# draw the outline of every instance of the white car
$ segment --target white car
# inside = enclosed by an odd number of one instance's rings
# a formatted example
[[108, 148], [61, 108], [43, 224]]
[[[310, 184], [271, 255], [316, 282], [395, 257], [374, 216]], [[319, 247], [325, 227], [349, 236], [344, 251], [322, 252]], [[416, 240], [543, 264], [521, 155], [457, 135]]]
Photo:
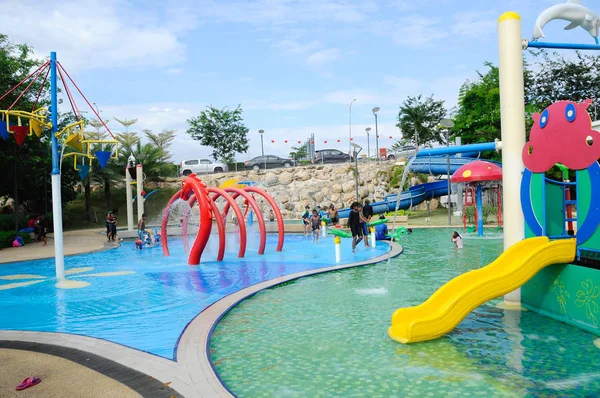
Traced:
[[214, 162], [208, 159], [194, 159], [190, 160], [185, 160], [181, 162], [180, 167], [180, 174], [183, 176], [187, 176], [193, 173], [198, 174], [208, 174], [225, 172], [229, 171], [228, 166], [222, 163]]

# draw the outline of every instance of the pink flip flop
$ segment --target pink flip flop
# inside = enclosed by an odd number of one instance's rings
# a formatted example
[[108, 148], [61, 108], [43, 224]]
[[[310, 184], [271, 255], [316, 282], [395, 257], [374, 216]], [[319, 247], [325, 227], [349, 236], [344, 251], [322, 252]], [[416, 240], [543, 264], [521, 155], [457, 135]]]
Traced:
[[25, 379], [24, 379], [22, 383], [15, 387], [18, 391], [27, 389], [28, 388], [32, 386], [34, 386], [40, 383], [41, 379], [32, 376]]

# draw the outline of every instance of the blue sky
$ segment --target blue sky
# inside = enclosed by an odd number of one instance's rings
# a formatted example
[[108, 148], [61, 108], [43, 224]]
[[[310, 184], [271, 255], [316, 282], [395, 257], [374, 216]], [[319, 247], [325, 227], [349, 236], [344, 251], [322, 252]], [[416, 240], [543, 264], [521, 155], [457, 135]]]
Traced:
[[[373, 107], [379, 106], [380, 147], [388, 146], [401, 136], [394, 126], [398, 108], [407, 95], [425, 94], [444, 100], [449, 110], [456, 105], [458, 91], [463, 82], [474, 77], [485, 61], [497, 62], [496, 20], [503, 12], [512, 10], [520, 13], [523, 19], [523, 37], [530, 37], [536, 17], [543, 9], [561, 2], [552, 0], [423, 0], [419, 1], [393, 0], [370, 1], [320, 0], [289, 1], [285, 0], [226, 1], [184, 0], [170, 2], [111, 0], [46, 0], [43, 7], [31, 0], [0, 1], [3, 6], [0, 25], [13, 42], [28, 43], [39, 57], [46, 57], [50, 50], [57, 51], [59, 59], [90, 100], [96, 102], [113, 131], [122, 130], [112, 117], [140, 119], [132, 130], [151, 129], [156, 132], [165, 128], [178, 129], [178, 135], [173, 147], [173, 161], [206, 156], [211, 152], [188, 137], [186, 120], [199, 114], [206, 105], [234, 107], [241, 103], [251, 139], [250, 152], [236, 156], [241, 161], [260, 154], [259, 129], [265, 129], [265, 153], [287, 155], [292, 144], [315, 133], [317, 147], [348, 148], [349, 124], [348, 103], [356, 98], [352, 111], [352, 132], [355, 142], [367, 148], [365, 127], [374, 127]], [[587, 32], [577, 30], [563, 33], [563, 22], [550, 22], [544, 30], [549, 41], [592, 42]]]

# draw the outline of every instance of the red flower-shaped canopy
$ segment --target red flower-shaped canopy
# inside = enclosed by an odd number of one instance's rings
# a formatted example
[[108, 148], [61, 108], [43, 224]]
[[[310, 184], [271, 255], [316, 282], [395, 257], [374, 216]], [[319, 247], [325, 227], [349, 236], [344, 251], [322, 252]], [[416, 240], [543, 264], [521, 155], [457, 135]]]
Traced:
[[451, 182], [466, 182], [489, 181], [502, 180], [502, 169], [495, 164], [488, 162], [478, 160], [462, 166], [451, 176]]

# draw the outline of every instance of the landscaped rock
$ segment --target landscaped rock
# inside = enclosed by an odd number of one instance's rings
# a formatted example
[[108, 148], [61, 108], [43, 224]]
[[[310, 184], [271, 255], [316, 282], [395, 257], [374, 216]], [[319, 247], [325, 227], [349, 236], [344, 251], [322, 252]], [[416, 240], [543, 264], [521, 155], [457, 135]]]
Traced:
[[334, 193], [339, 194], [343, 192], [343, 188], [341, 184], [337, 183], [339, 184], [335, 184], [331, 187], [331, 191]]

